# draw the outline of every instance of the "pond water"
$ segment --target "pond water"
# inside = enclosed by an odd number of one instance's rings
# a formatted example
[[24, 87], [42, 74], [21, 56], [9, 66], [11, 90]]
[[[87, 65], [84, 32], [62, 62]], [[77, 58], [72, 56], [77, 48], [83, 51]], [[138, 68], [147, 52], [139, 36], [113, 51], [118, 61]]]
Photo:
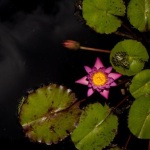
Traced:
[[[45, 149], [74, 150], [75, 148], [69, 136], [63, 141], [56, 145], [47, 146], [46, 144], [32, 143], [29, 139], [25, 137], [21, 127], [18, 122], [17, 109], [22, 96], [26, 94], [28, 90], [35, 89], [41, 85], [41, 84], [56, 83], [63, 85], [71, 89], [75, 92], [78, 99], [82, 99], [86, 97], [87, 87], [82, 85], [75, 84], [75, 81], [85, 75], [84, 65], [90, 66], [92, 67], [97, 57], [101, 59], [104, 65], [108, 67], [110, 66], [109, 58], [109, 54], [89, 51], [70, 51], [62, 46], [62, 42], [67, 39], [78, 41], [81, 45], [89, 47], [111, 50], [115, 46], [118, 41], [122, 41], [124, 38], [114, 35], [101, 35], [95, 32], [83, 23], [81, 22], [79, 17], [76, 12], [75, 5], [76, 0], [34, 0], [30, 1], [24, 0], [21, 1], [17, 0], [12, 1], [6, 0], [1, 0], [0, 3], [0, 144], [10, 148], [16, 148], [26, 150], [31, 148], [40, 149]], [[100, 97], [98, 93], [94, 93], [93, 96], [87, 99], [88, 103], [92, 103], [97, 101], [103, 103], [108, 102], [110, 106], [114, 106], [125, 97], [121, 93], [120, 88], [115, 88], [110, 91], [110, 100], [105, 100], [104, 98]], [[119, 115], [124, 118], [119, 120], [120, 126], [114, 145], [117, 142], [120, 146], [124, 146], [130, 133], [127, 127], [126, 115], [128, 111], [127, 109], [124, 113]], [[133, 150], [138, 148], [141, 144], [143, 149], [147, 149], [147, 140], [139, 140], [133, 136], [129, 144], [129, 148]]]

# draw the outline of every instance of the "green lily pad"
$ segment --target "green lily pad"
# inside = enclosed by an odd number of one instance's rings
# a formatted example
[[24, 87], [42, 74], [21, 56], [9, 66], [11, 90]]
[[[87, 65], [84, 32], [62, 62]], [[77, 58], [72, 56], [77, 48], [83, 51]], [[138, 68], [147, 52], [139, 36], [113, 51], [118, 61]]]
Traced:
[[131, 24], [137, 29], [142, 32], [146, 31], [150, 31], [150, 0], [130, 0], [129, 4], [128, 5], [127, 11], [127, 15]]
[[96, 104], [91, 104], [84, 110], [82, 112], [79, 123], [78, 127], [74, 130], [71, 136], [72, 140], [74, 143], [77, 149], [82, 150], [94, 150], [92, 149], [98, 150], [102, 150], [105, 146], [109, 145], [112, 140], [113, 140], [115, 136], [117, 131], [118, 121], [117, 117], [111, 113], [110, 114], [111, 109], [106, 105], [104, 107], [99, 103], [94, 103]]
[[32, 92], [25, 98], [23, 98], [23, 102], [19, 105], [19, 121], [23, 128], [26, 136], [30, 138], [32, 141], [36, 142], [36, 141], [48, 144], [55, 143], [65, 138], [68, 134], [74, 130], [79, 120], [80, 114], [81, 114], [78, 103], [74, 104], [76, 100], [75, 95], [71, 90], [66, 88], [67, 87], [57, 85], [55, 84], [49, 84], [51, 85], [41, 87], [36, 90]]
[[143, 95], [150, 94], [150, 69], [145, 69], [147, 70], [144, 70], [140, 72], [134, 76], [131, 82], [133, 83], [131, 84], [129, 89], [131, 94], [132, 94], [133, 97], [137, 98]]
[[128, 125], [129, 128], [132, 133], [133, 134], [137, 137], [141, 139], [150, 139], [150, 128], [149, 130], [150, 126], [150, 96], [144, 96], [146, 95], [142, 96], [135, 100], [131, 107], [129, 114]]
[[133, 40], [125, 40], [118, 43], [117, 44], [112, 50], [110, 56], [110, 61], [114, 69], [118, 72], [124, 75], [128, 75], [129, 76], [134, 75], [141, 71], [143, 68], [146, 61], [148, 61], [149, 57], [148, 53], [147, 53], [146, 49], [140, 42]]
[[92, 28], [97, 32], [102, 34], [104, 33], [108, 34], [116, 31], [118, 27], [120, 27], [122, 23], [122, 21], [116, 16], [124, 16], [125, 12], [125, 6], [123, 1], [121, 0], [83, 0], [83, 17], [86, 21], [86, 24]]

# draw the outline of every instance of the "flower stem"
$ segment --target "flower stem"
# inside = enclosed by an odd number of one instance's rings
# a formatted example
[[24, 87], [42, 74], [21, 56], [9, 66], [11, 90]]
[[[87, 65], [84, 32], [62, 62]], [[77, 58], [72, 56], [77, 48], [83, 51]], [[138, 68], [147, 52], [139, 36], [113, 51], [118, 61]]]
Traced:
[[150, 42], [144, 33], [143, 32], [143, 36], [146, 42], [149, 43]]
[[74, 105], [79, 103], [80, 105], [80, 103], [85, 101], [86, 99], [85, 97], [84, 99], [76, 101], [73, 105]]
[[98, 49], [86, 47], [80, 46], [80, 49], [84, 50], [95, 51], [99, 52], [110, 53], [112, 51], [108, 50]]
[[67, 108], [73, 107], [71, 106], [77, 105], [86, 100], [86, 98], [85, 98], [81, 100], [79, 100], [74, 103], [69, 107]]
[[126, 96], [115, 108], [115, 109], [120, 106], [123, 102], [127, 100], [129, 96]]
[[148, 150], [150, 150], [150, 138], [149, 141], [149, 145]]
[[[125, 147], [124, 148], [126, 149], [131, 138], [131, 134], [130, 134], [126, 143]], [[149, 150], [150, 150], [150, 149], [149, 148]]]
[[135, 38], [136, 39], [139, 41], [141, 41], [141, 39], [137, 37], [135, 33], [132, 33], [134, 32], [130, 29], [124, 24], [122, 24], [123, 27], [132, 34]]
[[86, 98], [83, 99], [76, 102], [80, 103], [86, 100]]
[[118, 86], [122, 84], [125, 83], [130, 79], [125, 79], [127, 80], [124, 80], [121, 82], [116, 85]]
[[135, 39], [133, 36], [128, 34], [117, 31], [115, 32], [114, 33], [114, 34], [124, 37], [131, 39]]

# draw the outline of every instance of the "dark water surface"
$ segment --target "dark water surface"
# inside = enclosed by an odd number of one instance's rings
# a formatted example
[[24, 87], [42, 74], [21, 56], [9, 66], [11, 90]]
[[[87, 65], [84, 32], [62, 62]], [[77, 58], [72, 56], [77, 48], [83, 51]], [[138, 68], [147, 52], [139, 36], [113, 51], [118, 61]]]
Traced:
[[[75, 84], [74, 81], [87, 74], [86, 73], [83, 66], [86, 65], [93, 67], [96, 57], [100, 57], [100, 58], [106, 67], [110, 66], [109, 59], [109, 54], [86, 51], [70, 51], [63, 47], [61, 43], [65, 40], [70, 39], [78, 41], [84, 46], [111, 50], [117, 42], [124, 39], [121, 37], [110, 35], [101, 35], [96, 33], [84, 24], [78, 21], [78, 17], [74, 15], [75, 11], [75, 0], [32, 0], [32, 2], [28, 0], [0, 0], [0, 146], [24, 150], [32, 148], [35, 149], [48, 149], [52, 150], [56, 149], [63, 150], [73, 150], [75, 149], [69, 137], [65, 140], [57, 145], [48, 146], [44, 144], [33, 143], [25, 137], [21, 127], [18, 122], [17, 113], [17, 108], [22, 96], [26, 94], [29, 89], [34, 89], [45, 82], [47, 84], [52, 82], [67, 86], [75, 92], [78, 99], [86, 98], [87, 87], [82, 85]], [[126, 115], [122, 115], [123, 119], [120, 119], [121, 127], [115, 142], [120, 144], [120, 146], [124, 146], [130, 133], [126, 126]], [[115, 88], [110, 91], [110, 100], [107, 102], [114, 106], [122, 97], [119, 89]], [[140, 140], [140, 144], [137, 139], [133, 137], [131, 144], [129, 145], [131, 149], [136, 149], [141, 144], [147, 148], [147, 141]], [[97, 93], [94, 93], [93, 96], [88, 99], [89, 103], [93, 101], [98, 101], [104, 103], [106, 100]]]

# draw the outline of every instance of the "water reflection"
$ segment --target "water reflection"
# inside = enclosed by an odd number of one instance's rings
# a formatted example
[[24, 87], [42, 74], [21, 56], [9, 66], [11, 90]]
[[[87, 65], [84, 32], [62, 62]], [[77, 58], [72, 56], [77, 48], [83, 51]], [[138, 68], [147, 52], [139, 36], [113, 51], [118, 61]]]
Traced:
[[[1, 24], [0, 26], [0, 63], [0, 97], [3, 96], [8, 95], [6, 94], [14, 92], [15, 88], [16, 88], [20, 85], [20, 81], [24, 74], [25, 73], [24, 62], [23, 56], [20, 54], [18, 45], [17, 44], [17, 43], [10, 34], [8, 30], [4, 27]], [[5, 99], [1, 98], [0, 103], [3, 101], [5, 101]]]
[[[0, 17], [3, 20], [0, 24], [0, 108], [0, 120], [1, 118], [0, 127], [0, 136], [8, 138], [15, 138], [24, 137], [18, 125], [16, 112], [19, 100], [27, 90], [27, 89], [32, 88], [46, 81], [50, 81], [62, 83], [69, 82], [67, 83], [71, 84], [71, 82], [68, 78], [69, 75], [73, 81], [76, 79], [72, 79], [71, 72], [69, 69], [71, 65], [70, 60], [73, 61], [71, 57], [68, 58], [69, 53], [68, 50], [62, 49], [61, 42], [66, 39], [74, 37], [77, 38], [79, 33], [81, 33], [80, 28], [82, 28], [73, 15], [74, 11], [73, 6], [74, 8], [73, 1], [63, 0], [65, 1], [57, 1], [54, 5], [53, 9], [51, 9], [51, 12], [47, 13], [44, 6], [40, 4], [36, 6], [33, 10], [28, 13], [23, 9], [19, 9], [14, 6], [13, 8], [12, 2], [8, 2], [8, 5], [3, 5], [0, 2], [0, 7], [2, 7], [4, 11], [7, 6], [12, 6], [9, 11], [12, 11]], [[69, 71], [68, 77], [66, 75]]]

